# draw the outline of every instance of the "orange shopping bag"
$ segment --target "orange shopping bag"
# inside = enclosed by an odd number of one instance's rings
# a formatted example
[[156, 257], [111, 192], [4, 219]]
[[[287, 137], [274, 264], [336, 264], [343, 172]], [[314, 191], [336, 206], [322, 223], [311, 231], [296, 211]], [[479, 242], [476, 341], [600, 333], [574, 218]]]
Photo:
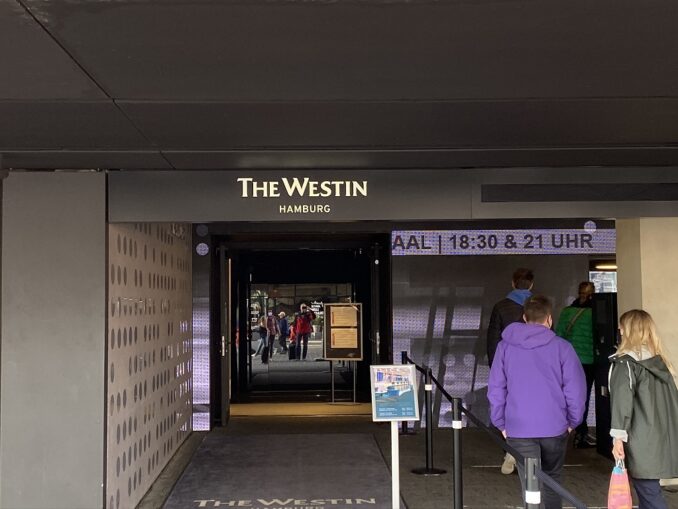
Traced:
[[628, 476], [623, 460], [617, 460], [616, 464], [612, 471], [608, 494], [608, 509], [632, 509], [632, 500]]

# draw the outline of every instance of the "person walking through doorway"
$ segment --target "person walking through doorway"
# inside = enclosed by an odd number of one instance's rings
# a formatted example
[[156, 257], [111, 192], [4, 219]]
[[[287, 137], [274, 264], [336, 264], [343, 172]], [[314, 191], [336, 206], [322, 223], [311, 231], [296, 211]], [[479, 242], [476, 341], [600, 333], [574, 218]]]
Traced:
[[[491, 369], [497, 347], [501, 339], [502, 333], [507, 326], [516, 322], [523, 322], [523, 306], [526, 300], [532, 295], [531, 291], [534, 283], [534, 273], [528, 268], [517, 268], [513, 274], [512, 279], [512, 289], [506, 297], [495, 304], [491, 313], [487, 334], [487, 347], [488, 363]], [[501, 467], [502, 474], [510, 475], [515, 470], [515, 460], [508, 452], [504, 457]]]
[[588, 434], [588, 426], [587, 421], [591, 390], [595, 379], [593, 337], [592, 299], [595, 292], [595, 285], [587, 280], [579, 284], [577, 297], [570, 306], [564, 308], [561, 313], [555, 331], [557, 335], [567, 340], [572, 344], [583, 367], [586, 378], [586, 386], [587, 394], [582, 423], [575, 429], [574, 448], [590, 448], [596, 445], [595, 439]]
[[288, 352], [288, 360], [296, 360], [296, 339], [295, 326], [293, 321], [289, 328], [289, 336], [290, 342]]
[[513, 274], [512, 279], [512, 290], [508, 293], [506, 297], [496, 303], [493, 308], [490, 317], [487, 334], [487, 351], [489, 364], [491, 367], [497, 347], [502, 338], [502, 332], [509, 325], [516, 322], [523, 322], [523, 305], [532, 294], [532, 290], [534, 283], [534, 275], [531, 269], [523, 268], [517, 268]]
[[[491, 421], [502, 433], [508, 443], [525, 457], [535, 458], [540, 462], [542, 470], [560, 483], [569, 435], [581, 422], [585, 400], [585, 376], [580, 362], [571, 344], [558, 336], [552, 331], [552, 306], [548, 298], [537, 295], [529, 298], [524, 305], [524, 323], [515, 323], [508, 325], [502, 334], [490, 373], [488, 391], [491, 409]], [[560, 509], [562, 505], [561, 497], [547, 486], [543, 488], [544, 509]], [[518, 470], [524, 493], [525, 487], [524, 466], [518, 463]]]
[[267, 338], [266, 345], [264, 348], [264, 353], [262, 353], [262, 362], [267, 363], [269, 356], [272, 357], [274, 353], [274, 347], [275, 339], [278, 335], [280, 331], [279, 330], [278, 319], [274, 315], [272, 311], [268, 311], [266, 320]]
[[261, 316], [258, 321], [257, 326], [257, 331], [259, 335], [260, 341], [256, 351], [252, 356], [257, 356], [261, 354], [266, 344], [267, 337], [266, 318], [265, 316]]
[[625, 460], [631, 482], [638, 496], [639, 509], [669, 509], [662, 494], [659, 479], [678, 477], [678, 392], [673, 369], [665, 354], [652, 317], [645, 311], [635, 309], [622, 314], [619, 321], [621, 341], [616, 354], [612, 358], [609, 385], [611, 404], [611, 427], [610, 434], [613, 438], [613, 455], [616, 460]]
[[[294, 324], [296, 336], [296, 359], [301, 359], [305, 360], [307, 356], [308, 344], [308, 340], [313, 328], [312, 323], [316, 316], [313, 310], [304, 303], [300, 304], [300, 311], [296, 315]], [[302, 342], [303, 344], [303, 352], [302, 349]]]

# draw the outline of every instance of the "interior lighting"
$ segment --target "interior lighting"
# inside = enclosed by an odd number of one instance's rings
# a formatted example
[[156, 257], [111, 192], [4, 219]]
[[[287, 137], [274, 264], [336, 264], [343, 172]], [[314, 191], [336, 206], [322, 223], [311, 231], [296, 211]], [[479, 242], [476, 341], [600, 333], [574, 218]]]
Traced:
[[606, 264], [596, 264], [595, 267], [598, 270], [617, 270], [618, 266], [615, 264], [608, 263]]

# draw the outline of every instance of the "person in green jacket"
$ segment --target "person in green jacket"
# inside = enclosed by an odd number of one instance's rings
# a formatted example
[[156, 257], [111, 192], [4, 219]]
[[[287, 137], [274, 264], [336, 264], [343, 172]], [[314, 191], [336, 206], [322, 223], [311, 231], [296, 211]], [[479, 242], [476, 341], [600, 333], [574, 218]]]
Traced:
[[593, 344], [592, 298], [595, 291], [593, 283], [586, 281], [579, 284], [578, 291], [578, 298], [574, 300], [572, 304], [562, 310], [555, 331], [557, 335], [568, 340], [572, 344], [584, 370], [586, 378], [586, 401], [584, 409], [583, 421], [575, 430], [574, 444], [575, 448], [587, 448], [595, 446], [595, 440], [589, 435], [587, 422], [591, 391], [595, 378]]
[[638, 496], [639, 509], [667, 509], [667, 503], [661, 492], [660, 479], [678, 477], [678, 390], [673, 369], [664, 353], [654, 322], [647, 312], [640, 310], [630, 310], [620, 317], [621, 344], [612, 360], [609, 384], [611, 403], [611, 427], [610, 434], [613, 438], [613, 455], [616, 460], [625, 460], [631, 481]]

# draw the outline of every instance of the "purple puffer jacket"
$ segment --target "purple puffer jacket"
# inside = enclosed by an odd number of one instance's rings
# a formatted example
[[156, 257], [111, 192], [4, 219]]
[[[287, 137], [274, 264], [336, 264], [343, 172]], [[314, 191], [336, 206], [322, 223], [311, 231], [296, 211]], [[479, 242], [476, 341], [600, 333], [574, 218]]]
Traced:
[[586, 395], [586, 383], [582, 366], [571, 344], [543, 325], [533, 324], [513, 323], [504, 330], [490, 372], [488, 395], [491, 407], [491, 419], [493, 424], [512, 438], [529, 438], [552, 437], [562, 435], [568, 428], [574, 428], [582, 422]]

